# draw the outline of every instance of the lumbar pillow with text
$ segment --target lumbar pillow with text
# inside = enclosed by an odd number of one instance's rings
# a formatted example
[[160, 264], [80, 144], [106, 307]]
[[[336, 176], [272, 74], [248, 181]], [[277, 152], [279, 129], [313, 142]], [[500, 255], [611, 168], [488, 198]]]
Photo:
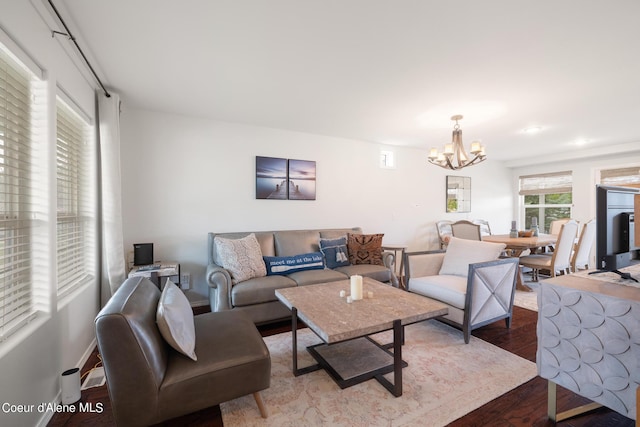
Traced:
[[506, 246], [505, 244], [463, 239], [452, 237], [449, 242], [439, 274], [442, 275], [454, 275], [467, 277], [468, 273], [469, 264], [496, 260], [504, 250]]
[[198, 360], [195, 353], [195, 328], [192, 308], [187, 298], [184, 294], [171, 280], [167, 280], [165, 284], [157, 307], [156, 316], [156, 321], [161, 334], [167, 343], [176, 350], [194, 360]]
[[346, 236], [334, 239], [320, 239], [320, 249], [325, 258], [325, 260], [327, 267], [332, 269], [338, 267], [350, 265], [347, 247], [347, 240]]
[[384, 234], [354, 234], [348, 233], [347, 240], [348, 253], [350, 264], [364, 264], [383, 265], [382, 256], [382, 241]]
[[216, 251], [222, 267], [228, 270], [231, 274], [233, 284], [257, 277], [262, 277], [266, 275], [266, 269], [262, 257], [261, 249], [258, 240], [253, 232], [245, 237], [238, 239], [229, 239], [216, 236], [214, 240]]
[[314, 252], [287, 257], [273, 257], [267, 256], [263, 257], [267, 272], [267, 275], [284, 275], [299, 271], [318, 269], [324, 269], [325, 265], [323, 256], [321, 252]]

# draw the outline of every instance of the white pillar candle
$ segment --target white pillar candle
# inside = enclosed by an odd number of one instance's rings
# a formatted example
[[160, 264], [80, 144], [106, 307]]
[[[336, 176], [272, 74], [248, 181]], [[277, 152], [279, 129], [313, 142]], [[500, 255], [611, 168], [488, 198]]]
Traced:
[[363, 283], [362, 276], [356, 275], [350, 277], [351, 298], [355, 301], [356, 300], [361, 300], [363, 297]]
[[339, 297], [344, 297], [346, 296], [346, 292], [343, 290], [341, 290], [339, 294], [341, 296]]
[[352, 298], [353, 297], [349, 296], [346, 298], [346, 302], [350, 304], [351, 302], [352, 304]]

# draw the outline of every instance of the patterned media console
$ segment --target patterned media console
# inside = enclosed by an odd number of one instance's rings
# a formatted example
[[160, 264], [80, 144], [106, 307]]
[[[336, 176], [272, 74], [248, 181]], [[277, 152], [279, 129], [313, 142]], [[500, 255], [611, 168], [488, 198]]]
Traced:
[[[559, 421], [602, 405], [630, 418], [637, 419], [636, 408], [640, 383], [640, 289], [637, 284], [607, 273], [590, 276], [583, 274], [561, 276], [542, 282], [538, 297], [539, 313], [537, 329], [538, 335], [537, 364], [539, 376], [549, 380], [548, 412], [551, 420]], [[559, 414], [556, 413], [556, 384], [564, 387], [596, 403]]]

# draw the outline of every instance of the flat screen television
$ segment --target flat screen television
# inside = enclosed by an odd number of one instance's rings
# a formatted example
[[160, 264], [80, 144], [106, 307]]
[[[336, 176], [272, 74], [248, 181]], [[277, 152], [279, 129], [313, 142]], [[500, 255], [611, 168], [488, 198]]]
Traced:
[[600, 272], [609, 271], [617, 273], [623, 277], [635, 280], [627, 273], [622, 273], [618, 270], [629, 265], [637, 258], [640, 242], [634, 242], [634, 229], [635, 225], [634, 210], [634, 195], [640, 193], [637, 189], [622, 187], [614, 187], [597, 185], [596, 190], [596, 267]]

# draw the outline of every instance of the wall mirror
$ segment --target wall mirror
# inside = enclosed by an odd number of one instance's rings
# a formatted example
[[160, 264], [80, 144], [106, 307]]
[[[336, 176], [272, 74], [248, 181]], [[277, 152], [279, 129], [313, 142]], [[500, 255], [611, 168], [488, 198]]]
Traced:
[[446, 176], [446, 213], [455, 212], [470, 212], [471, 208], [471, 177], [453, 176]]

